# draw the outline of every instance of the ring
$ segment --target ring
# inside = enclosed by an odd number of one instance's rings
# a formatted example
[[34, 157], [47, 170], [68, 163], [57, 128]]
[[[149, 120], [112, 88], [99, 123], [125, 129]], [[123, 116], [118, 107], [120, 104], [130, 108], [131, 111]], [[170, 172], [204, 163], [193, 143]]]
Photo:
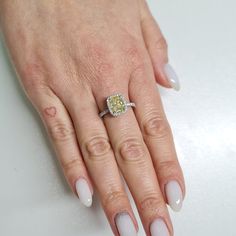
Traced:
[[107, 108], [103, 111], [99, 113], [99, 115], [101, 118], [108, 113], [109, 113], [113, 116], [116, 117], [126, 112], [129, 106], [130, 107], [135, 107], [135, 103], [131, 102], [127, 102], [122, 94], [117, 93], [107, 97], [106, 101], [107, 105]]

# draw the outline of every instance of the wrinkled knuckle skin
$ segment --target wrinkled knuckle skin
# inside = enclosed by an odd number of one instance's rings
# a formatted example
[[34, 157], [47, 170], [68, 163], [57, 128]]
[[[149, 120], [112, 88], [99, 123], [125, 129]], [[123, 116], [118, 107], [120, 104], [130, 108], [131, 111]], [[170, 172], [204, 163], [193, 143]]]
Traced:
[[33, 93], [38, 90], [45, 89], [48, 87], [45, 81], [44, 76], [44, 71], [40, 63], [29, 63], [25, 65], [21, 72], [22, 81], [26, 92], [29, 94]]
[[169, 179], [170, 177], [174, 177], [179, 176], [179, 171], [180, 167], [178, 161], [164, 161], [160, 163], [158, 167], [158, 176], [162, 176], [165, 179]]
[[114, 70], [114, 67], [112, 63], [104, 61], [101, 61], [95, 68], [96, 74], [102, 78], [104, 77], [107, 78], [107, 77], [112, 75]]
[[156, 49], [161, 50], [167, 50], [168, 49], [168, 45], [166, 40], [163, 36], [159, 38], [158, 38], [155, 43], [155, 45]]
[[102, 201], [102, 205], [106, 207], [106, 209], [108, 209], [109, 210], [113, 208], [117, 208], [117, 205], [122, 205], [122, 203], [126, 203], [127, 202], [127, 198], [126, 194], [122, 191], [114, 191], [106, 193], [103, 200]]
[[82, 167], [84, 165], [81, 159], [77, 158], [73, 159], [69, 161], [64, 161], [66, 162], [61, 161], [61, 164], [64, 170], [65, 171], [67, 172], [71, 170], [76, 167], [76, 168], [78, 167]]
[[114, 69], [110, 54], [106, 48], [100, 43], [95, 43], [89, 43], [88, 48], [87, 54], [89, 65], [91, 66], [91, 70], [94, 70], [95, 76], [103, 77], [110, 76]]
[[[144, 63], [142, 63], [133, 68], [133, 70], [131, 72], [131, 80], [132, 78], [135, 79], [137, 80], [135, 82], [138, 83], [136, 82], [142, 83], [142, 86], [146, 81], [146, 75], [145, 77], [146, 72]], [[137, 77], [138, 78], [138, 82], [137, 79]]]
[[128, 33], [125, 33], [123, 38], [122, 39], [122, 43], [120, 47], [120, 51], [122, 52], [122, 60], [125, 60], [126, 64], [127, 67], [131, 68], [135, 68], [139, 66], [141, 64], [143, 64], [145, 52], [146, 52], [146, 48], [144, 46], [142, 42], [140, 42], [139, 38], [135, 37], [132, 35]]
[[93, 87], [101, 89], [105, 91], [110, 91], [113, 87], [114, 81], [115, 80], [111, 79], [115, 77], [115, 72], [114, 63], [112, 58], [108, 57], [108, 55], [104, 55], [97, 58], [96, 56], [91, 58], [90, 57], [89, 65], [91, 65], [89, 71], [89, 72], [91, 75], [88, 79], [89, 82]]
[[119, 153], [121, 157], [121, 159], [125, 162], [135, 162], [139, 163], [140, 162], [142, 163], [145, 159], [145, 152], [144, 145], [142, 141], [134, 138], [130, 138], [122, 142], [119, 148]]
[[52, 140], [56, 142], [59, 141], [67, 141], [71, 140], [71, 138], [74, 134], [75, 132], [73, 127], [62, 122], [60, 122], [58, 121], [48, 127], [49, 133], [52, 138]]
[[107, 53], [107, 50], [105, 46], [99, 42], [94, 39], [90, 39], [87, 35], [84, 39], [85, 43], [86, 52], [85, 52], [87, 57], [92, 61], [94, 62], [94, 63], [103, 61], [106, 57]]
[[150, 194], [144, 198], [139, 204], [140, 211], [147, 212], [151, 215], [157, 215], [161, 216], [164, 215], [165, 209], [165, 204], [163, 199], [162, 198], [162, 197], [155, 196], [155, 194]]
[[142, 62], [143, 60], [142, 61], [143, 56], [141, 52], [141, 50], [138, 46], [132, 45], [126, 50], [126, 56], [131, 63], [132, 64], [136, 66], [138, 66], [143, 63]]
[[111, 147], [110, 143], [108, 139], [103, 137], [95, 137], [86, 142], [85, 146], [90, 160], [96, 160], [94, 161], [101, 160], [111, 151]]
[[170, 136], [171, 134], [171, 130], [168, 121], [158, 115], [154, 114], [156, 115], [152, 115], [143, 123], [143, 127], [144, 133], [148, 136], [153, 137], [159, 139], [164, 139]]
[[106, 91], [113, 91], [114, 87], [114, 83], [115, 73], [114, 67], [112, 63], [113, 62], [105, 62], [105, 61], [95, 66], [95, 78], [92, 82], [92, 86], [97, 89], [105, 92]]

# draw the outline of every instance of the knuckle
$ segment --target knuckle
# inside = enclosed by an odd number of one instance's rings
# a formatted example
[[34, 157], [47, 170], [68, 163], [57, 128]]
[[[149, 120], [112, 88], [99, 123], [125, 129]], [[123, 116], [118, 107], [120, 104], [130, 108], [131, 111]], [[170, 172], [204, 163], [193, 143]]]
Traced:
[[86, 142], [86, 144], [85, 144], [88, 155], [91, 160], [100, 160], [104, 157], [110, 152], [111, 148], [111, 147], [110, 143], [108, 139], [104, 137], [95, 137]]
[[126, 56], [133, 65], [139, 65], [142, 61], [142, 55], [141, 51], [139, 47], [135, 45], [133, 45], [129, 46], [126, 50]]
[[163, 213], [165, 210], [165, 205], [164, 201], [162, 197], [157, 197], [157, 194], [151, 193], [150, 193], [145, 196], [145, 197], [139, 204], [140, 209], [143, 211], [147, 211], [152, 214], [155, 215], [153, 214], [163, 215]]
[[104, 61], [101, 61], [95, 68], [96, 72], [101, 78], [105, 77], [106, 78], [107, 76], [111, 76], [113, 74], [114, 68], [112, 63]]
[[89, 43], [88, 46], [87, 54], [89, 62], [94, 69], [96, 74], [101, 76], [106, 75], [110, 75], [110, 74], [113, 70], [113, 63], [111, 63], [110, 53], [109, 52], [104, 45], [100, 45], [102, 44], [98, 42], [92, 42], [94, 43]]
[[121, 46], [121, 51], [123, 56], [126, 63], [129, 68], [136, 67], [143, 63], [144, 59], [144, 55], [146, 55], [146, 48], [141, 44], [139, 39], [128, 33], [126, 33], [123, 38], [123, 42]]
[[132, 68], [130, 75], [130, 87], [131, 85], [134, 91], [134, 92], [138, 92], [139, 94], [140, 88], [144, 89], [148, 89], [144, 86], [143, 85], [147, 83], [147, 77], [146, 79], [147, 72], [147, 68], [145, 64], [146, 63], [140, 63], [140, 64]]
[[60, 121], [56, 121], [48, 127], [49, 133], [53, 140], [53, 141], [57, 142], [58, 141], [66, 141], [70, 140], [72, 136], [73, 136], [75, 132], [73, 127], [71, 125], [64, 123]]
[[89, 83], [92, 87], [99, 88], [100, 88], [105, 91], [107, 90], [110, 91], [114, 85], [113, 86], [114, 82], [115, 81], [110, 78], [115, 77], [115, 69], [114, 58], [112, 57], [110, 52], [98, 43], [90, 44], [88, 47], [88, 62], [86, 66], [88, 71], [90, 75], [87, 79]]
[[118, 191], [114, 191], [108, 192], [106, 193], [103, 199], [102, 204], [108, 209], [115, 205], [116, 206], [121, 202], [127, 201], [127, 197], [125, 193], [123, 191], [119, 190]]
[[73, 159], [67, 161], [63, 161], [62, 159], [61, 163], [62, 167], [63, 168], [65, 172], [67, 172], [76, 167], [76, 168], [78, 167], [82, 167], [84, 164], [81, 159], [77, 158]]
[[155, 45], [156, 49], [161, 50], [165, 50], [169, 47], [168, 46], [166, 39], [162, 36], [156, 40]]
[[145, 158], [144, 158], [146, 153], [145, 150], [144, 145], [142, 141], [136, 138], [131, 138], [124, 140], [120, 145], [119, 149], [119, 153], [123, 161], [128, 162], [143, 162]]
[[44, 71], [40, 63], [28, 63], [23, 67], [22, 72], [22, 80], [25, 89], [27, 93], [33, 93], [38, 90], [44, 89], [48, 87], [45, 80], [44, 79]]
[[106, 46], [105, 48], [104, 45], [94, 39], [85, 39], [88, 40], [84, 43], [87, 45], [87, 49], [86, 51], [88, 58], [95, 62], [98, 61], [103, 61], [106, 56], [107, 52]]
[[41, 63], [35, 62], [31, 62], [33, 63], [26, 63], [26, 64], [23, 68], [22, 72], [24, 77], [27, 78], [33, 78], [37, 77], [42, 74], [42, 68], [40, 64]]
[[172, 160], [168, 161], [163, 161], [159, 163], [158, 169], [158, 173], [159, 177], [161, 174], [164, 178], [168, 178], [168, 176], [178, 176], [180, 168], [179, 169], [179, 165], [177, 161], [178, 160]]
[[104, 91], [112, 91], [114, 88], [114, 79], [116, 75], [115, 74], [114, 66], [112, 62], [103, 61], [96, 65], [94, 65], [94, 76], [93, 80], [90, 81], [92, 86], [94, 87], [95, 85], [95, 88]]
[[143, 129], [145, 134], [159, 139], [163, 139], [171, 135], [171, 130], [168, 121], [163, 117], [157, 112], [152, 112], [149, 116], [146, 121], [143, 122]]
[[[140, 64], [135, 67], [134, 68], [131, 73], [131, 78], [139, 78], [140, 83], [141, 82], [145, 82], [146, 81], [145, 76], [145, 72], [146, 72], [144, 63], [142, 63]], [[143, 81], [140, 81], [141, 80]]]

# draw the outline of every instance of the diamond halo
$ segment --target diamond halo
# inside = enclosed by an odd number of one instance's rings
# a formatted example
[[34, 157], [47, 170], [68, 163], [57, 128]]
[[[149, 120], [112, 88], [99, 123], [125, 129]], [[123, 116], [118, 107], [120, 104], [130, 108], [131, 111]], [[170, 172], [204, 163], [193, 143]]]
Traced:
[[106, 99], [108, 109], [111, 115], [116, 116], [120, 115], [121, 114], [126, 112], [127, 110], [127, 105], [124, 96], [121, 94], [117, 93], [110, 96]]
[[104, 110], [99, 113], [99, 115], [101, 118], [108, 113], [109, 113], [114, 117], [116, 117], [123, 113], [124, 113], [127, 111], [128, 107], [136, 107], [135, 103], [133, 102], [127, 102], [122, 94], [118, 93], [114, 94], [113, 94], [108, 97], [107, 98], [106, 100], [107, 106]]

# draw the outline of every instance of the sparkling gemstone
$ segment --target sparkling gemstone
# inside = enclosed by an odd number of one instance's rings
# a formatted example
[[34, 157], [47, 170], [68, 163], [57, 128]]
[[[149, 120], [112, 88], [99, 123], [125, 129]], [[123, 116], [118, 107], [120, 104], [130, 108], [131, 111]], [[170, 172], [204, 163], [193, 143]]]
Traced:
[[127, 109], [126, 103], [124, 98], [123, 95], [119, 94], [114, 94], [116, 95], [112, 95], [107, 98], [107, 105], [109, 110], [112, 115], [116, 116], [120, 114], [125, 112]]

